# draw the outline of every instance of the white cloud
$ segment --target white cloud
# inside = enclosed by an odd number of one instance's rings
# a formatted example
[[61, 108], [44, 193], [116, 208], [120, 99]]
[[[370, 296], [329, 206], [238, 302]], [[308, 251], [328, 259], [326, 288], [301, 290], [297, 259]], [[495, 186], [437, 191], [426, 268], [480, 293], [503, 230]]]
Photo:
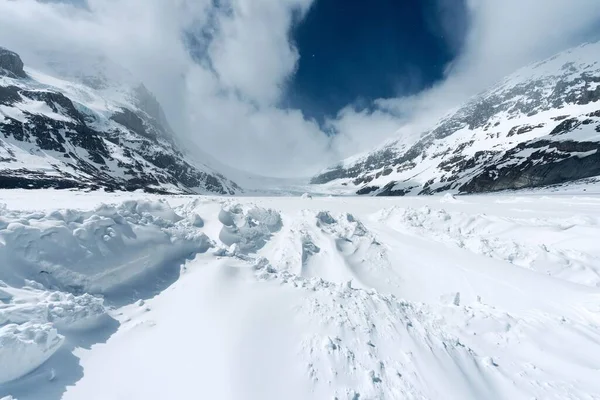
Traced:
[[550, 56], [559, 51], [579, 43], [582, 33], [600, 20], [600, 8], [597, 0], [505, 0], [501, 1], [469, 0], [472, 19], [472, 27], [467, 39], [467, 46], [464, 53], [456, 63], [455, 73], [471, 86], [487, 86], [507, 74], [524, 65]]
[[[38, 51], [70, 52], [82, 61], [91, 53], [103, 55], [116, 61], [145, 83], [157, 95], [178, 134], [193, 141], [216, 158], [240, 169], [273, 176], [300, 176], [313, 173], [342, 157], [365, 151], [392, 135], [401, 126], [413, 133], [434, 122], [441, 113], [470, 95], [483, 89], [521, 65], [545, 57], [576, 43], [587, 28], [600, 17], [597, 0], [469, 0], [470, 30], [461, 54], [448, 69], [447, 78], [430, 90], [410, 98], [380, 100], [374, 103], [374, 111], [360, 111], [348, 106], [325, 125], [339, 134], [330, 137], [298, 110], [282, 110], [276, 106], [284, 94], [286, 81], [292, 76], [301, 55], [288, 38], [294, 17], [307, 12], [313, 0], [114, 0], [89, 0], [87, 9], [59, 3], [41, 3], [34, 0], [0, 0], [0, 44], [20, 52], [28, 65], [41, 66]], [[451, 44], [459, 43], [458, 37], [452, 37], [454, 13], [447, 0], [437, 0], [440, 4], [440, 28]], [[201, 62], [191, 56], [185, 46], [186, 31], [202, 47]]]
[[345, 157], [370, 150], [373, 146], [385, 141], [403, 124], [402, 120], [392, 114], [377, 109], [372, 111], [362, 110], [357, 110], [350, 105], [338, 113], [335, 119], [328, 120], [326, 126], [336, 133], [331, 145], [331, 152], [339, 156]]
[[230, 89], [236, 90], [249, 99], [264, 104], [275, 104], [281, 96], [284, 83], [294, 70], [299, 57], [298, 51], [289, 41], [288, 34], [292, 20], [292, 11], [303, 13], [308, 9], [312, 0], [241, 0], [232, 2], [229, 14], [222, 14], [218, 24], [219, 33], [211, 44], [209, 50], [209, 55], [223, 85]]
[[[328, 150], [329, 140], [313, 121], [306, 120], [299, 110], [280, 110], [274, 106], [280, 97], [286, 80], [294, 71], [299, 55], [288, 39], [293, 13], [300, 15], [308, 10], [312, 0], [239, 0], [223, 3], [216, 9], [212, 1], [180, 0], [168, 2], [160, 0], [88, 0], [88, 11], [65, 4], [44, 4], [31, 0], [14, 1], [0, 0], [0, 43], [20, 53], [29, 65], [44, 66], [39, 51], [71, 52], [69, 62], [80, 62], [80, 68], [88, 67], [83, 60], [91, 53], [103, 55], [116, 61], [145, 83], [158, 97], [179, 134], [193, 140], [205, 151], [224, 162], [244, 170], [272, 176], [308, 175], [334, 161], [334, 157]], [[198, 41], [208, 40], [206, 62], [196, 63], [188, 53], [183, 40], [185, 31], [196, 33]]]
[[[457, 58], [448, 68], [446, 79], [430, 90], [422, 93], [411, 99], [403, 99], [389, 102], [389, 104], [399, 103], [405, 105], [410, 100], [413, 113], [426, 116], [431, 113], [438, 116], [440, 112], [458, 104], [473, 95], [489, 87], [507, 75], [528, 64], [549, 57], [558, 52], [580, 43], [584, 38], [583, 34], [600, 21], [600, 8], [596, 0], [507, 0], [499, 1], [477, 0], [468, 0], [468, 8], [470, 15], [470, 27], [462, 53]], [[437, 0], [442, 3], [446, 0]]]

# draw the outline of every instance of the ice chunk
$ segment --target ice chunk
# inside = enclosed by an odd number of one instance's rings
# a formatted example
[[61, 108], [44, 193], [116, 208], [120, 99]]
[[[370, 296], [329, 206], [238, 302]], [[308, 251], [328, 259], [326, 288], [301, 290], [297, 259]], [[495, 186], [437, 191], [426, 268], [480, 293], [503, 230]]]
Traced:
[[0, 384], [14, 380], [23, 376], [36, 369], [52, 356], [60, 347], [64, 339], [51, 324], [39, 324], [29, 322], [21, 325], [13, 324], [6, 325], [0, 328]]
[[445, 193], [440, 200], [441, 203], [460, 203], [461, 201], [456, 198], [456, 196], [450, 193]]
[[199, 228], [203, 227], [204, 225], [204, 221], [198, 214], [194, 213], [190, 215], [189, 215], [188, 219], [192, 226]]
[[43, 323], [53, 323], [58, 329], [85, 329], [94, 327], [106, 313], [103, 303], [103, 299], [87, 294], [79, 296], [60, 292], [51, 292], [28, 289], [13, 289], [12, 293], [16, 299], [0, 307], [0, 325], [12, 323], [21, 324], [28, 322]]
[[249, 253], [254, 252], [263, 247], [270, 238], [273, 233], [279, 231], [283, 225], [280, 214], [275, 210], [256, 207], [252, 207], [246, 212], [238, 205], [234, 205], [221, 210], [219, 215], [219, 219], [224, 226], [220, 233], [219, 238], [224, 245], [231, 246], [236, 244], [239, 251], [243, 253]]
[[324, 224], [328, 225], [333, 224], [337, 221], [331, 216], [330, 212], [322, 211], [316, 215], [318, 221], [316, 222], [319, 224]]

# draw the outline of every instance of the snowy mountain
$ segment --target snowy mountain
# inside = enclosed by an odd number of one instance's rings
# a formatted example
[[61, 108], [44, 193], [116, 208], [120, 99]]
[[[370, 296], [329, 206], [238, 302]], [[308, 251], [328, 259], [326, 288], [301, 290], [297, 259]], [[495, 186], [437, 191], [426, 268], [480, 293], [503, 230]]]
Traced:
[[[178, 146], [159, 103], [142, 84], [128, 85], [110, 85], [102, 70], [109, 64], [97, 59], [86, 73], [80, 73], [81, 69], [66, 71], [62, 74], [74, 79], [64, 80], [24, 68], [22, 60], [16, 53], [0, 48], [0, 188], [105, 188], [111, 190], [142, 190], [169, 193], [203, 193], [234, 194], [242, 189], [207, 165], [190, 161]], [[56, 69], [68, 64], [55, 64]]]
[[345, 161], [315, 176], [311, 182], [344, 192], [378, 195], [428, 194], [445, 191], [471, 193], [544, 186], [600, 175], [600, 63], [600, 43], [586, 44], [559, 54], [545, 61], [523, 68], [489, 90], [473, 98], [467, 103], [441, 120], [434, 128], [420, 136], [416, 142], [401, 138], [387, 143], [374, 151]]

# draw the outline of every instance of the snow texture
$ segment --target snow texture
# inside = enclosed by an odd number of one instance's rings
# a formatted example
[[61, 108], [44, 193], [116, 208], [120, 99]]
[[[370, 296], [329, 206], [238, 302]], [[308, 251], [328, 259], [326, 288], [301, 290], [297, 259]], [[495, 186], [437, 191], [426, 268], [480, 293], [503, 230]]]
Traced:
[[128, 398], [303, 399], [600, 399], [599, 269], [600, 197], [565, 187], [549, 191], [508, 195], [383, 198], [237, 198], [145, 195], [141, 193], [90, 193], [37, 191], [35, 200], [24, 191], [1, 191], [0, 251], [2, 255], [0, 293], [0, 396], [28, 399]]

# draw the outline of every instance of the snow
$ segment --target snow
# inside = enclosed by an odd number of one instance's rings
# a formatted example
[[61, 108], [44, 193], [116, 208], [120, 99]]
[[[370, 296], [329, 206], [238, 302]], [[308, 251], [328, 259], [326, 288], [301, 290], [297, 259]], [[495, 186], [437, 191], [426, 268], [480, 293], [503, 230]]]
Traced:
[[[26, 287], [22, 289], [8, 288], [2, 291], [7, 297], [3, 298], [5, 302], [0, 309], [0, 324], [4, 325], [9, 323], [22, 324], [29, 322], [44, 323], [50, 323], [59, 328], [74, 330], [84, 329], [96, 326], [106, 314], [102, 299], [88, 294], [78, 296], [68, 293], [41, 290], [30, 287]], [[34, 287], [44, 287], [39, 284], [33, 284]]]
[[5, 267], [0, 270], [0, 278], [9, 284], [25, 279], [40, 280], [48, 286], [67, 291], [76, 289], [84, 292], [105, 294], [118, 291], [120, 287], [139, 280], [150, 271], [160, 269], [174, 260], [198, 252], [206, 251], [210, 246], [208, 237], [200, 232], [188, 232], [180, 218], [166, 203], [130, 200], [116, 206], [101, 205], [89, 213], [68, 209], [46, 212], [18, 212], [6, 211], [0, 214], [0, 240], [4, 245], [0, 250], [0, 259]]
[[484, 196], [439, 196], [392, 198], [350, 197], [249, 197], [165, 196], [130, 193], [4, 190], [0, 196], [0, 264], [0, 395], [22, 399], [152, 399], [173, 398], [248, 399], [600, 399], [600, 305], [600, 195], [581, 191], [582, 186]]
[[502, 86], [517, 85], [528, 81], [535, 77], [544, 76], [550, 80], [560, 74], [561, 75], [566, 71], [571, 72], [571, 77], [575, 78], [581, 70], [599, 71], [600, 67], [597, 55], [600, 48], [600, 42], [586, 43], [558, 54], [546, 60], [533, 65], [524, 67], [503, 81]]
[[0, 385], [20, 377], [34, 370], [54, 354], [63, 342], [64, 338], [58, 334], [51, 324], [40, 324], [27, 322], [19, 325], [15, 324], [4, 325], [0, 330], [0, 359], [2, 362], [0, 369]]

